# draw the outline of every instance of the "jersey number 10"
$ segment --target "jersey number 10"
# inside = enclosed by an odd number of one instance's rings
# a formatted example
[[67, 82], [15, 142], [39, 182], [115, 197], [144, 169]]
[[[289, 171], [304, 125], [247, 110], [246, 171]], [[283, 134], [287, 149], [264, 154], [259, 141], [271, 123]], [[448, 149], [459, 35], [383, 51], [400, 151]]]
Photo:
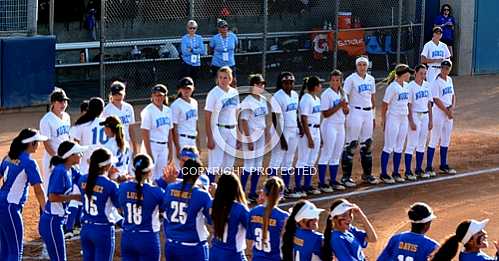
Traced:
[[92, 144], [104, 144], [106, 143], [108, 139], [106, 135], [105, 136], [104, 128], [102, 128], [94, 127], [92, 130]]

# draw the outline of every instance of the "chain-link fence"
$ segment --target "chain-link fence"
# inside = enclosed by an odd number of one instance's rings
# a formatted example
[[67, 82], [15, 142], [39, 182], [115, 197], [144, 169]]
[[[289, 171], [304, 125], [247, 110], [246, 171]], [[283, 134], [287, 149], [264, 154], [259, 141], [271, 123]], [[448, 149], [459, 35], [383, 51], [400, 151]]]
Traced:
[[89, 81], [99, 86], [100, 94], [104, 96], [111, 81], [120, 79], [128, 83], [128, 95], [130, 99], [143, 99], [149, 96], [150, 87], [156, 83], [165, 83], [173, 93], [177, 81], [183, 74], [181, 39], [187, 32], [186, 24], [189, 19], [195, 19], [199, 26], [196, 33], [203, 37], [203, 44], [209, 52], [202, 55], [198, 78], [196, 82], [198, 93], [206, 93], [214, 84], [213, 75], [210, 70], [213, 52], [210, 47], [210, 41], [217, 33], [217, 19], [223, 19], [228, 22], [230, 30], [238, 36], [238, 44], [235, 50], [238, 84], [245, 85], [249, 74], [264, 73], [270, 85], [274, 85], [277, 74], [281, 71], [292, 71], [299, 79], [308, 75], [318, 75], [325, 80], [332, 68], [338, 68], [347, 74], [354, 70], [354, 59], [360, 55], [367, 55], [371, 61], [370, 70], [376, 78], [384, 77], [399, 61], [413, 66], [419, 61], [419, 53], [422, 47], [422, 38], [424, 15], [424, 0], [361, 0], [355, 1], [333, 0], [161, 0], [102, 0], [101, 7], [96, 13], [96, 34], [100, 41], [100, 49], [90, 49], [93, 54], [85, 53], [86, 63], [80, 64], [74, 73], [69, 65], [58, 65], [58, 82], [78, 75], [78, 82]]
[[0, 0], [0, 35], [4, 35], [6, 36], [18, 33], [21, 34], [30, 34], [36, 32], [36, 0]]

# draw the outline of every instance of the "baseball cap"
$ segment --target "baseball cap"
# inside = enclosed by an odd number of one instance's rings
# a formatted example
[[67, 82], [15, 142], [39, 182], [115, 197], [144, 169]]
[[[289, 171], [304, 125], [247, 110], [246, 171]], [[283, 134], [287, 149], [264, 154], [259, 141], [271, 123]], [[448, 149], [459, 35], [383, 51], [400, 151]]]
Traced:
[[193, 78], [187, 77], [185, 77], [181, 79], [178, 84], [178, 88], [182, 88], [185, 87], [193, 89], [194, 87], [194, 83], [192, 79]]
[[228, 27], [228, 25], [227, 21], [223, 20], [224, 19], [219, 19], [217, 23], [217, 27], [219, 28]]
[[108, 116], [105, 120], [99, 123], [100, 126], [110, 127], [114, 127], [121, 123], [120, 119], [115, 116]]
[[443, 31], [441, 27], [437, 26], [433, 28], [432, 32], [435, 33], [437, 32], [442, 33]]
[[489, 219], [485, 219], [481, 221], [473, 220], [474, 219], [470, 220], [470, 224], [466, 233], [461, 242], [464, 244], [468, 243], [472, 236], [479, 232], [485, 228], [489, 221]]
[[452, 61], [450, 60], [446, 59], [441, 62], [441, 66], [445, 66], [452, 67]]
[[[300, 209], [297, 213], [294, 219], [295, 219], [296, 222], [299, 222], [304, 219], [319, 219], [319, 216], [322, 211], [324, 211], [324, 209], [317, 208], [314, 204], [308, 201], [304, 201], [305, 203]], [[292, 211], [292, 210], [293, 209], [289, 210]]]
[[47, 141], [48, 139], [48, 137], [40, 134], [41, 133], [37, 130], [36, 130], [33, 136], [30, 137], [22, 140], [21, 142], [24, 144], [25, 144], [36, 141]]
[[262, 75], [260, 74], [255, 74], [250, 77], [250, 85], [253, 86], [253, 85], [261, 83], [266, 84], [266, 82]]
[[68, 97], [63, 89], [57, 87], [56, 86], [50, 95], [50, 102], [61, 101], [65, 101], [63, 100], [70, 101], [70, 98]]
[[369, 64], [369, 62], [368, 58], [364, 56], [362, 56], [358, 57], [355, 61], [356, 66], [357, 65], [362, 62], [367, 63], [365, 64]]
[[410, 218], [411, 223], [420, 224], [427, 223], [431, 221], [436, 218], [431, 207], [425, 203], [423, 202], [416, 202], [410, 206], [410, 208], [408, 212], [409, 220]]
[[285, 75], [281, 77], [281, 80], [282, 82], [287, 81], [295, 81], [295, 77], [292, 75]]
[[345, 200], [345, 202], [343, 202], [338, 205], [331, 211], [330, 216], [332, 218], [341, 215], [350, 210], [356, 207], [355, 205]]
[[112, 95], [119, 94], [123, 94], [125, 90], [125, 84], [119, 81], [116, 81], [112, 83], [110, 87], [110, 91]]
[[161, 84], [159, 84], [155, 85], [152, 89], [152, 93], [158, 92], [162, 94], [164, 96], [166, 96], [168, 92], [168, 91], [165, 85]]

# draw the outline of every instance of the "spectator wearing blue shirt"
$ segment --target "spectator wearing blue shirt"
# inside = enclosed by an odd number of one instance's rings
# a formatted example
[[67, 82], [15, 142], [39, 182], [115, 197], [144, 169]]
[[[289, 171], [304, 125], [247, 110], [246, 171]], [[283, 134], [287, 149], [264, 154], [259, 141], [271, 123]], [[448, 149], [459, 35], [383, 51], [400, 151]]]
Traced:
[[495, 261], [499, 260], [499, 242], [495, 241], [494, 242], [496, 253], [495, 257], [489, 256], [480, 250], [487, 248], [489, 244], [487, 239], [488, 237], [485, 228], [489, 221], [489, 219], [479, 221], [471, 219], [472, 220], [466, 220], [460, 223], [457, 228], [455, 234], [446, 239], [446, 240], [435, 254], [432, 260], [434, 261], [447, 260], [453, 260], [459, 250], [459, 246], [461, 243], [464, 247], [463, 251], [459, 253], [459, 261]]
[[246, 247], [246, 230], [248, 225], [249, 211], [243, 189], [239, 179], [234, 173], [224, 173], [219, 179], [213, 202], [211, 218], [212, 218], [214, 229], [214, 236], [212, 240], [212, 246], [210, 252], [210, 261], [223, 261], [227, 260], [240, 261], [246, 261], [245, 251]]
[[324, 209], [318, 209], [312, 202], [305, 200], [301, 200], [290, 209], [291, 214], [286, 223], [285, 230], [283, 237], [283, 247], [282, 245], [283, 260], [298, 260], [321, 261], [322, 247], [324, 237], [321, 233], [317, 232], [319, 216]]
[[402, 260], [427, 261], [439, 246], [439, 244], [434, 240], [425, 235], [430, 228], [432, 220], [436, 218], [431, 208], [426, 204], [422, 202], [417, 202], [411, 206], [408, 212], [409, 219], [411, 223], [411, 231], [402, 232], [394, 235], [389, 239], [388, 243], [380, 255], [377, 260], [382, 261], [397, 261]]
[[183, 36], [181, 42], [181, 48], [183, 65], [181, 77], [190, 77], [194, 80], [197, 80], [201, 64], [201, 56], [206, 55], [206, 49], [201, 36], [196, 33], [198, 26], [197, 22], [194, 20], [188, 20], [186, 27], [188, 33]]
[[28, 128], [21, 131], [12, 141], [8, 154], [3, 160], [0, 165], [0, 176], [2, 183], [0, 190], [0, 231], [0, 260], [11, 261], [22, 260], [23, 242], [23, 229], [22, 210], [29, 194], [28, 185], [33, 186], [37, 201], [42, 209], [45, 204], [45, 193], [43, 189], [40, 170], [36, 161], [31, 158], [31, 154], [36, 153], [40, 141], [47, 141], [48, 137], [41, 135], [37, 130]]
[[454, 34], [455, 27], [456, 23], [455, 19], [452, 15], [452, 9], [450, 5], [448, 4], [444, 4], [441, 8], [440, 15], [437, 16], [434, 21], [434, 27], [438, 26], [442, 28], [443, 32], [441, 40], [443, 42], [448, 46], [451, 56], [453, 56]]
[[73, 167], [79, 164], [84, 152], [88, 150], [88, 148], [71, 141], [64, 141], [59, 146], [56, 156], [52, 157], [50, 162], [50, 166], [54, 166], [51, 173], [48, 188], [48, 199], [43, 212], [40, 217], [39, 226], [39, 234], [47, 247], [47, 251], [52, 261], [66, 261], [66, 248], [64, 238], [63, 227], [64, 221], [67, 215], [70, 200], [81, 201], [81, 194], [73, 192], [73, 176], [79, 176], [79, 171]]
[[[323, 251], [323, 260], [331, 260], [332, 256], [335, 256], [338, 261], [365, 261], [366, 259], [362, 249], [367, 247], [367, 243], [373, 243], [377, 241], [377, 235], [371, 223], [361, 209], [356, 205], [351, 203], [345, 199], [338, 199], [331, 204], [329, 218], [328, 217], [324, 234], [325, 240]], [[365, 231], [360, 229], [352, 225], [354, 217], [357, 218], [360, 223], [367, 230]]]
[[212, 38], [210, 42], [210, 46], [213, 50], [213, 55], [211, 64], [211, 68], [214, 76], [216, 76], [217, 72], [221, 67], [228, 66], [232, 69], [233, 73], [233, 78], [236, 79], [236, 70], [235, 53], [238, 43], [238, 39], [236, 35], [228, 29], [228, 23], [224, 20], [220, 19], [217, 23], [218, 33]]

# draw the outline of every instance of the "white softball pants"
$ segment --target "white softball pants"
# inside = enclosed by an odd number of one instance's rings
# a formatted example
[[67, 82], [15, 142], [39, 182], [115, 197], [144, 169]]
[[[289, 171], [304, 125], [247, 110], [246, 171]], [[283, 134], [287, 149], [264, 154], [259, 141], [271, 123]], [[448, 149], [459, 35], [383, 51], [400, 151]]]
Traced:
[[248, 144], [247, 143], [243, 144], [243, 148], [244, 152], [243, 151], [244, 161], [244, 170], [248, 172], [255, 171], [253, 170], [263, 171], [262, 167], [263, 165], [263, 159], [265, 151], [265, 135], [261, 135], [254, 143], [253, 141], [253, 149], [251, 152], [248, 148]]
[[346, 140], [348, 144], [352, 141], [356, 141], [363, 142], [372, 137], [373, 133], [373, 122], [374, 118], [372, 110], [367, 111], [356, 109], [352, 107], [347, 117], [346, 124], [346, 134], [347, 138]]
[[305, 134], [300, 139], [298, 145], [297, 157], [296, 168], [303, 168], [309, 166], [314, 166], [319, 154], [321, 142], [320, 128], [309, 127], [314, 144], [314, 148], [309, 148], [308, 144], [308, 140]]
[[344, 147], [345, 141], [345, 125], [342, 123], [332, 123], [328, 124], [321, 124], [321, 134], [323, 142], [323, 145], [320, 151], [320, 156], [318, 164], [323, 165], [339, 165], [341, 155]]
[[453, 119], [449, 119], [445, 113], [436, 106], [433, 106], [432, 110], [433, 114], [433, 127], [429, 144], [429, 147], [435, 148], [440, 142], [440, 146], [447, 147], [449, 146], [451, 137], [451, 133], [453, 128]]
[[424, 153], [426, 148], [427, 139], [429, 131], [428, 127], [429, 123], [429, 113], [420, 113], [414, 112], [412, 117], [414, 122], [416, 126], [416, 130], [412, 130], [409, 125], [408, 131], [407, 142], [405, 153], [412, 155], [416, 148], [416, 152], [420, 152]]
[[299, 140], [299, 131], [297, 127], [292, 128], [286, 128], [283, 130], [283, 134], [288, 146], [288, 150], [286, 151], [281, 148], [280, 142], [278, 142], [272, 150], [271, 155], [271, 159], [269, 163], [269, 168], [281, 168], [291, 170], [293, 166], [293, 161]]
[[212, 129], [215, 144], [215, 148], [211, 150], [208, 150], [208, 169], [209, 173], [214, 174], [220, 171], [228, 170], [232, 171], [233, 166], [234, 166], [236, 151], [237, 135], [236, 128], [229, 129], [217, 126]]
[[389, 153], [393, 152], [398, 153], [402, 153], [404, 145], [407, 135], [408, 127], [408, 115], [395, 115], [388, 113], [386, 120], [384, 132], [384, 144], [383, 151]]

